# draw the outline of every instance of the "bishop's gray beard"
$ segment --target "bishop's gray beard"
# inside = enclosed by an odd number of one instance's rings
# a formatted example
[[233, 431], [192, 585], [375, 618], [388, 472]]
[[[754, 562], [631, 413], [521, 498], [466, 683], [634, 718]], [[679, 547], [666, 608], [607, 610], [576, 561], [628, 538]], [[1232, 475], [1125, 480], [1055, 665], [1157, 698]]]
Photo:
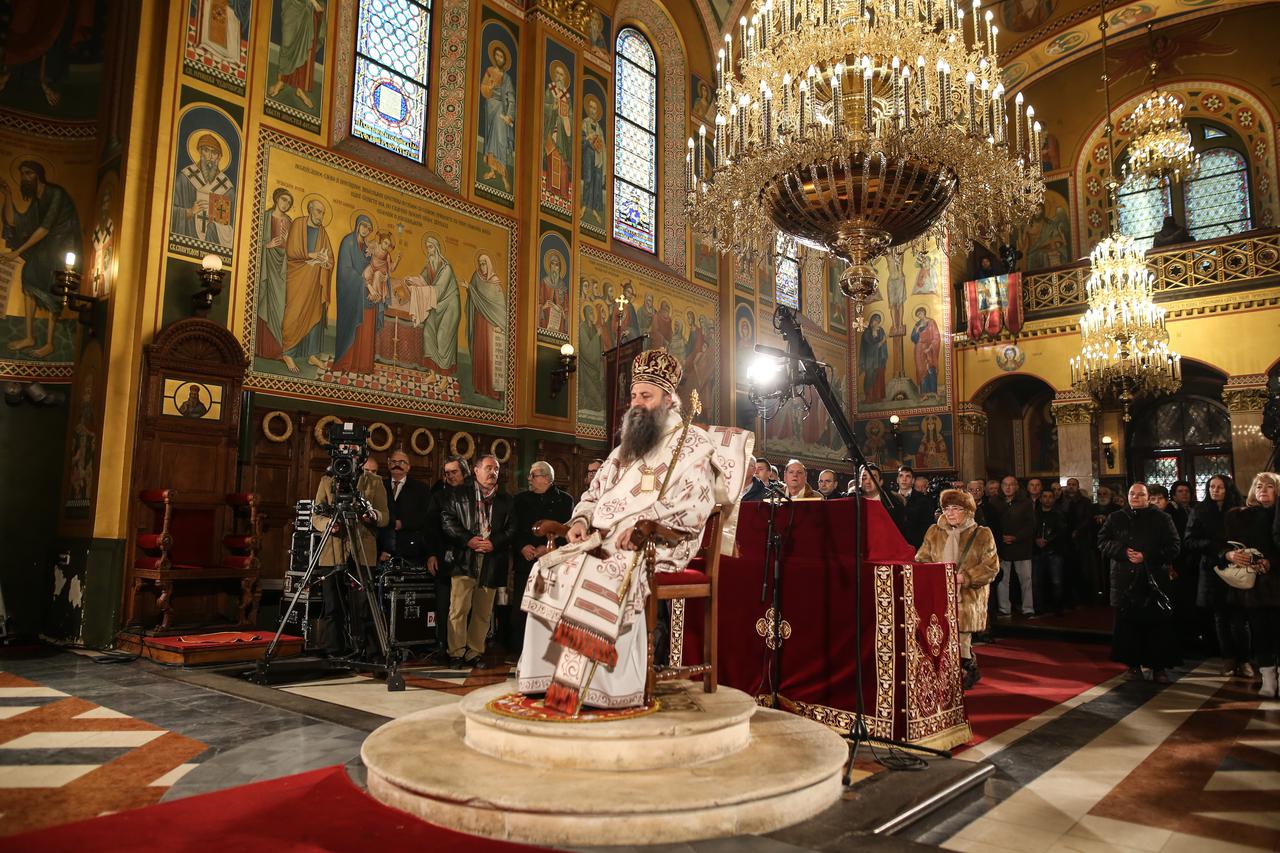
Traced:
[[623, 419], [621, 430], [621, 462], [627, 464], [646, 455], [657, 447], [662, 435], [662, 428], [666, 410], [651, 410], [641, 406], [634, 406], [628, 410]]

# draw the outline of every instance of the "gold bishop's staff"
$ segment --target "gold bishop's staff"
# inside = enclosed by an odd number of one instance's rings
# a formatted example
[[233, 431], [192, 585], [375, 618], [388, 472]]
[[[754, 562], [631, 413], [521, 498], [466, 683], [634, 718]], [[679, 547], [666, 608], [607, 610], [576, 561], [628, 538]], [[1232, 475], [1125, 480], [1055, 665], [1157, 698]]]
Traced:
[[[670, 463], [665, 473], [655, 504], [659, 503], [665, 494], [678, 461], [693, 418], [702, 412], [702, 406], [698, 392], [695, 388], [690, 394], [689, 408], [684, 414], [680, 438]], [[634, 573], [642, 552], [638, 548], [624, 576], [619, 597], [625, 607]], [[573, 716], [578, 717], [585, 700], [587, 692], [600, 662], [593, 660], [586, 680], [579, 692], [578, 701]]]

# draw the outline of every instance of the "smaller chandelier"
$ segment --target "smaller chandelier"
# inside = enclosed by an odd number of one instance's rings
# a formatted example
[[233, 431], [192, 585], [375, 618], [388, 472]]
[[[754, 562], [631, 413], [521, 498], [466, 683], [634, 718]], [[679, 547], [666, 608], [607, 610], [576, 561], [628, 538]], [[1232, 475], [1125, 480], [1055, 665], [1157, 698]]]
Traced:
[[1164, 309], [1153, 303], [1153, 277], [1145, 262], [1145, 251], [1129, 237], [1113, 235], [1100, 242], [1091, 253], [1091, 272], [1086, 287], [1089, 307], [1080, 322], [1081, 354], [1071, 359], [1071, 382], [1073, 387], [1100, 400], [1115, 399], [1123, 404], [1125, 422], [1130, 420], [1130, 405], [1135, 399], [1172, 394], [1181, 384], [1180, 355], [1170, 349]]
[[1138, 105], [1131, 117], [1136, 132], [1130, 144], [1124, 170], [1126, 178], [1133, 174], [1161, 181], [1169, 179], [1175, 181], [1194, 176], [1199, 164], [1198, 156], [1193, 148], [1191, 133], [1183, 122], [1183, 103], [1174, 95], [1156, 90]]

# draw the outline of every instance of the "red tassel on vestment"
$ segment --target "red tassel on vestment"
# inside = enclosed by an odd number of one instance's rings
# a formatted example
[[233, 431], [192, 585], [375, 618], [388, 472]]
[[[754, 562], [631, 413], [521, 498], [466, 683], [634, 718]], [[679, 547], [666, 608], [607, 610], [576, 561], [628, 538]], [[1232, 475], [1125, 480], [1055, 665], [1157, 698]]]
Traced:
[[589, 659], [611, 667], [617, 664], [617, 652], [615, 642], [580, 625], [574, 624], [563, 618], [555, 628], [552, 637], [553, 642], [575, 651]]
[[557, 711], [568, 716], [573, 715], [578, 709], [578, 703], [579, 691], [553, 680], [548, 686], [544, 700], [544, 706], [548, 709]]

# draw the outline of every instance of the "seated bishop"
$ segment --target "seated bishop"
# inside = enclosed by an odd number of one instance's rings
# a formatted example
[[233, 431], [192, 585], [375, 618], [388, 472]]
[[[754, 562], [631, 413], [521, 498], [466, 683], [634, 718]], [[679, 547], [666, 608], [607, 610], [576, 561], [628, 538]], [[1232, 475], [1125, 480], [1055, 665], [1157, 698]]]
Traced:
[[664, 349], [642, 352], [633, 362], [630, 406], [622, 421], [620, 444], [613, 450], [572, 512], [567, 545], [544, 555], [532, 569], [521, 606], [530, 616], [517, 672], [519, 691], [525, 695], [544, 693], [546, 708], [573, 715], [582, 706], [621, 708], [643, 705], [647, 658], [646, 598], [649, 582], [631, 533], [638, 522], [651, 519], [685, 536], [679, 544], [659, 544], [656, 549], [656, 572], [683, 571], [699, 548], [708, 518], [718, 503], [737, 498], [748, 474], [747, 463], [754, 437], [749, 431], [714, 427], [707, 431], [688, 422], [676, 391], [683, 373], [679, 361]]

